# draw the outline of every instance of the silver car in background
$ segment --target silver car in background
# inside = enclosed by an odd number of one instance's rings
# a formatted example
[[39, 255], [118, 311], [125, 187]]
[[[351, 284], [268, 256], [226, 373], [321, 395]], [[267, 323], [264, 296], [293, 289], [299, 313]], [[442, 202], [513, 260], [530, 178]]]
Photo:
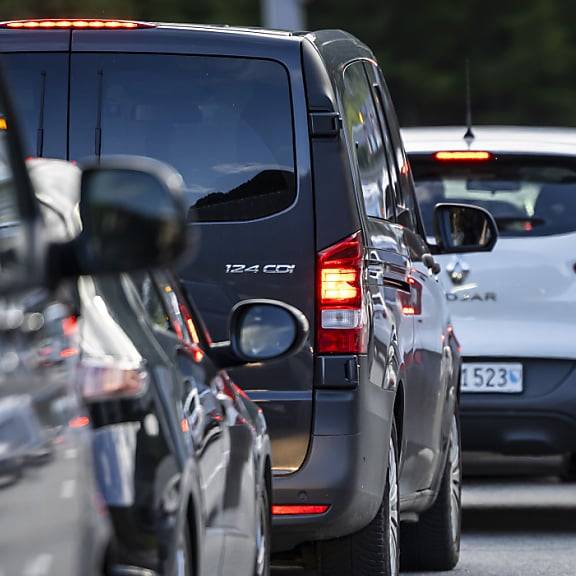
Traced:
[[478, 253], [437, 257], [443, 269], [440, 276], [449, 300], [456, 333], [462, 344], [463, 364], [461, 376], [463, 441], [465, 449], [517, 454], [567, 454], [570, 473], [576, 470], [576, 244], [576, 130], [526, 128], [487, 127], [475, 129], [471, 137], [461, 128], [405, 129], [403, 135], [413, 170], [419, 202], [428, 236], [434, 234], [431, 226], [434, 207], [438, 202], [461, 202], [480, 206], [491, 212], [499, 227], [500, 239], [492, 253]]

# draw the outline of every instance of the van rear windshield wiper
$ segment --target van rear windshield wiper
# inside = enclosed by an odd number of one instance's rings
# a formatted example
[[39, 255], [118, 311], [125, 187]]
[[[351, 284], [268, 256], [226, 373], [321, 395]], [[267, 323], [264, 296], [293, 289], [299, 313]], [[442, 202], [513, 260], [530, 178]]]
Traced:
[[47, 75], [45, 71], [42, 71], [40, 80], [41, 84], [40, 89], [40, 100], [38, 124], [37, 132], [36, 153], [37, 157], [43, 157], [44, 131], [45, 104], [46, 90], [46, 83]]
[[98, 78], [97, 95], [96, 125], [95, 130], [95, 155], [99, 160], [101, 156], [102, 132], [102, 113], [103, 85], [103, 70], [99, 70], [97, 73]]

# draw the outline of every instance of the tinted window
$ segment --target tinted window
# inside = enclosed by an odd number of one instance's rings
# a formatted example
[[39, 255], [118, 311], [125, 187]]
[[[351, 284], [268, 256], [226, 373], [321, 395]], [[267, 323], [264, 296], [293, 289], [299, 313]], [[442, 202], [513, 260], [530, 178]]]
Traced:
[[393, 147], [394, 152], [393, 156], [399, 178], [399, 185], [396, 190], [397, 194], [397, 204], [401, 211], [403, 208], [408, 210], [408, 218], [404, 218], [404, 223], [413, 230], [418, 230], [418, 225], [416, 221], [416, 204], [413, 195], [413, 181], [409, 162], [407, 160], [400, 133], [399, 127], [395, 110], [381, 70], [377, 68], [373, 69], [375, 78], [374, 81], [378, 86], [377, 95], [381, 105], [385, 112], [386, 129]]
[[344, 74], [344, 89], [343, 100], [346, 125], [350, 141], [355, 148], [360, 175], [364, 203], [367, 215], [379, 218], [388, 218], [385, 196], [390, 186], [390, 180], [386, 157], [386, 148], [382, 137], [371, 91], [362, 62], [355, 62], [346, 68]]
[[440, 202], [459, 202], [477, 205], [489, 210], [496, 220], [501, 237], [540, 236], [576, 232], [576, 163], [558, 159], [532, 157], [528, 158], [501, 157], [497, 160], [479, 164], [447, 164], [416, 157], [412, 161], [416, 183], [416, 191], [428, 234], [433, 234], [432, 217], [434, 206]]
[[3, 58], [11, 92], [14, 96], [14, 102], [18, 115], [27, 155], [64, 158], [66, 154], [67, 132], [68, 72], [68, 59], [66, 54], [17, 53], [19, 54], [4, 54]]
[[203, 221], [249, 220], [266, 216], [284, 209], [292, 204], [296, 196], [290, 90], [287, 72], [280, 63], [252, 59], [193, 56], [152, 55], [74, 55], [73, 100], [83, 102], [80, 118], [73, 117], [72, 148], [87, 155], [96, 152], [97, 137], [85, 140], [89, 148], [76, 147], [75, 138], [85, 138], [80, 131], [96, 136], [96, 127], [101, 126], [101, 154], [133, 154], [154, 157], [173, 165], [184, 176], [188, 206], [196, 209], [197, 218]]

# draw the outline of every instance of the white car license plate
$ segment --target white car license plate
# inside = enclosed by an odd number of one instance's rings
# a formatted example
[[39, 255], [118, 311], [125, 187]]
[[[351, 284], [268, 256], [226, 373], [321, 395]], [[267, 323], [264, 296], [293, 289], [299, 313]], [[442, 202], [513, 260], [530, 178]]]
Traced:
[[461, 388], [462, 392], [471, 393], [521, 393], [523, 390], [523, 368], [522, 364], [516, 363], [463, 363], [461, 373]]

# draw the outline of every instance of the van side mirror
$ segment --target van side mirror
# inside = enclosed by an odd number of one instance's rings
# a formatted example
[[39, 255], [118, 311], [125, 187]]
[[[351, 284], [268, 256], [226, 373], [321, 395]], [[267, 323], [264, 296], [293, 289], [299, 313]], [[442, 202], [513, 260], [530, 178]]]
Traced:
[[272, 300], [259, 300], [242, 301], [233, 308], [230, 323], [230, 341], [212, 344], [210, 351], [221, 368], [227, 368], [282, 359], [297, 353], [303, 346], [309, 334], [309, 325], [305, 316], [297, 309], [284, 303]]
[[492, 215], [486, 210], [480, 207], [463, 204], [456, 204], [442, 203], [435, 206], [434, 214], [434, 223], [436, 243], [433, 252], [443, 254], [469, 252], [487, 252], [492, 250], [498, 238], [498, 231], [496, 223]]
[[75, 242], [78, 273], [83, 274], [114, 273], [168, 265], [176, 260], [186, 246], [186, 228], [184, 204], [182, 196], [182, 180], [178, 172], [163, 163], [146, 158], [128, 157], [115, 157], [110, 159], [103, 159], [100, 163], [83, 167], [79, 207], [83, 230]]

